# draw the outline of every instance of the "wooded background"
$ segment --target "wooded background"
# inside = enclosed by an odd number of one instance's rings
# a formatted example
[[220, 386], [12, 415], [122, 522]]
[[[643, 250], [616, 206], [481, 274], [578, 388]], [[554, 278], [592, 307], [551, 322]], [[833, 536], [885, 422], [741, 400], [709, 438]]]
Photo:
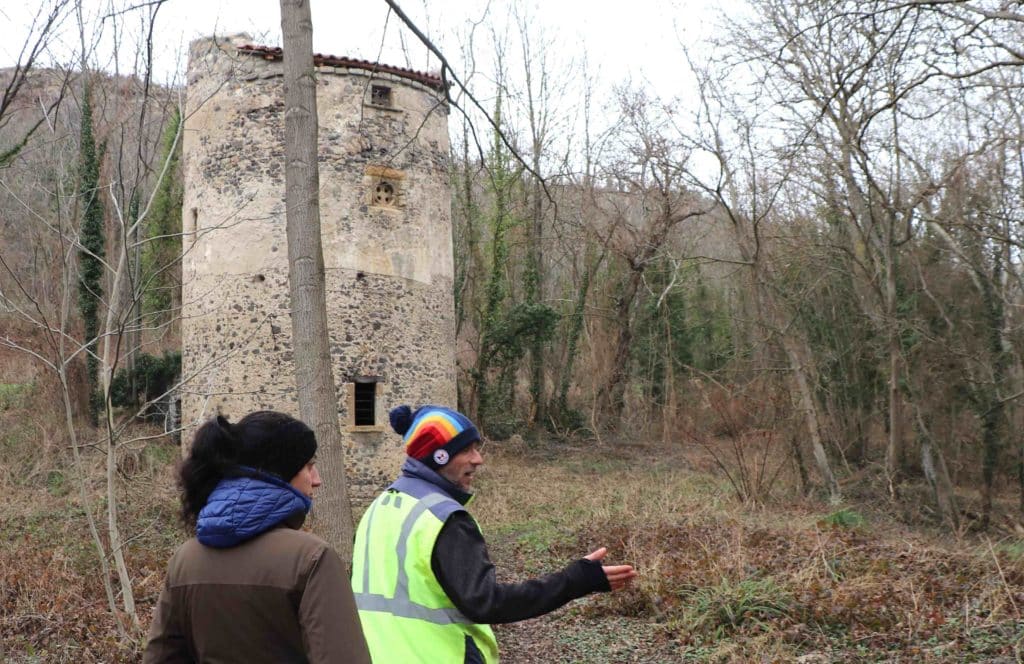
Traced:
[[[838, 504], [849, 491], [886, 500], [928, 504], [930, 518], [953, 531], [1018, 523], [1024, 504], [1024, 399], [1022, 243], [1024, 236], [1024, 17], [1016, 4], [991, 1], [847, 2], [765, 0], [722, 20], [712, 49], [679, 50], [678, 67], [697, 83], [687, 99], [664, 98], [646, 85], [624, 81], [612, 90], [596, 88], [583, 51], [571, 53], [515, 4], [501, 18], [518, 29], [503, 31], [489, 14], [447, 59], [446, 79], [492, 83], [451, 87], [452, 175], [459, 406], [491, 437], [617, 445], [637, 440], [706, 447], [741, 502], [762, 503], [784, 497], [790, 488]], [[60, 0], [44, 5], [17, 67], [0, 72], [0, 341], [9, 369], [0, 378], [8, 392], [32, 382], [48, 386], [38, 408], [53, 415], [38, 448], [47, 463], [99, 449], [106, 462], [105, 527], [85, 508], [101, 563], [120, 569], [125, 615], [135, 619], [117, 522], [118, 467], [141, 443], [127, 429], [194, 376], [179, 376], [181, 83], [152, 80], [150, 32], [158, 25], [158, 1], [111, 16], [143, 25], [132, 71], [99, 70], [86, 32], [73, 61], [37, 66], [55, 25], [75, 19], [76, 2]], [[493, 71], [476, 72], [473, 55], [483, 42], [493, 49]], [[83, 483], [80, 500], [94, 504]]]

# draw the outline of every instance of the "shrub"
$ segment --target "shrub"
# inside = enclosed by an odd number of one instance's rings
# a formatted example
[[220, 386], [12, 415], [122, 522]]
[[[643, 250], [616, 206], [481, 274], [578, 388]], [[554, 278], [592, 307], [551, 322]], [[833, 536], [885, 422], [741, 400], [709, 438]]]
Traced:
[[32, 383], [0, 383], [0, 411], [20, 408], [32, 391], [34, 386]]
[[789, 593], [779, 586], [770, 578], [748, 578], [735, 583], [724, 577], [719, 584], [700, 588], [684, 593], [684, 599], [690, 604], [683, 616], [684, 627], [691, 633], [706, 635], [718, 639], [750, 625], [761, 628], [768, 619], [788, 617], [793, 602]]
[[[111, 403], [117, 407], [138, 407], [144, 403], [155, 400], [168, 391], [177, 381], [181, 368], [181, 353], [165, 351], [162, 358], [143, 353], [136, 358], [134, 369], [123, 368], [117, 371], [111, 385]], [[155, 409], [150, 408], [145, 415], [162, 417], [162, 413]]]
[[862, 528], [866, 522], [863, 516], [851, 509], [846, 508], [842, 508], [827, 515], [818, 522], [820, 526], [850, 530]]

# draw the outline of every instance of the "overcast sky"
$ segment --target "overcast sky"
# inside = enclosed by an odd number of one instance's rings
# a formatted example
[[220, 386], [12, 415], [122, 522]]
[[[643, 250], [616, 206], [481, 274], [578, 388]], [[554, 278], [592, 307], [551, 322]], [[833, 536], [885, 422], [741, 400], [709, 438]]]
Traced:
[[[708, 32], [714, 19], [711, 7], [721, 4], [692, 0], [632, 0], [627, 3], [602, 3], [591, 0], [522, 1], [498, 0], [400, 0], [404, 11], [447, 53], [457, 53], [472, 24], [488, 14], [488, 24], [502, 25], [515, 5], [555, 44], [561, 57], [582, 58], [584, 53], [604, 81], [648, 81], [670, 96], [682, 93], [679, 75], [680, 42], [695, 46]], [[390, 18], [385, 0], [312, 0], [315, 52], [353, 57], [429, 71], [438, 65], [393, 14]], [[158, 80], [170, 81], [186, 67], [187, 42], [203, 35], [248, 32], [261, 44], [280, 45], [279, 3], [275, 0], [168, 0], [159, 10], [157, 20], [155, 76]], [[13, 64], [35, 12], [56, 0], [0, 0], [0, 67]], [[113, 70], [111, 53], [115, 35], [110, 20], [101, 18], [115, 10], [147, 3], [142, 0], [83, 0], [83, 19], [92, 34], [100, 33], [94, 66]], [[77, 21], [73, 14], [65, 22], [60, 37], [49, 56], [66, 62], [79, 44]], [[121, 15], [129, 48], [122, 47], [121, 71], [131, 71], [132, 31], [138, 23], [139, 11]], [[477, 28], [474, 49], [478, 59], [488, 59], [491, 38], [486, 27]]]
[[[551, 134], [559, 144], [550, 146], [551, 159], [566, 153], [577, 156], [584, 118], [582, 62], [593, 87], [588, 111], [590, 136], [596, 136], [617, 123], [616, 86], [641, 89], [651, 98], [662, 98], [678, 111], [694, 100], [694, 83], [684, 63], [684, 45], [698, 59], [708, 52], [704, 40], [714, 34], [720, 6], [739, 7], [743, 0], [631, 0], [627, 3], [603, 3], [590, 0], [398, 0], [401, 8], [442, 51], [486, 111], [493, 109], [495, 41], [506, 40], [509, 80], [505, 119], [513, 126], [524, 127], [525, 107], [516, 14], [527, 19], [535, 50], [547, 43], [547, 71], [557, 89], [550, 104]], [[154, 79], [161, 83], [183, 83], [189, 42], [202, 36], [249, 33], [257, 44], [280, 46], [279, 0], [167, 0], [157, 10], [154, 43]], [[311, 0], [315, 52], [357, 58], [434, 73], [440, 64], [390, 10], [384, 0]], [[78, 25], [86, 25], [90, 67], [127, 74], [143, 71], [138, 59], [151, 0], [81, 0], [81, 14], [69, 12], [48, 52], [40, 60], [41, 67], [56, 62], [65, 67], [79, 66], [81, 37]], [[0, 68], [13, 65], [39, 11], [44, 15], [54, 3], [79, 0], [0, 0]], [[460, 113], [451, 113], [453, 143], [462, 134]], [[475, 73], [467, 77], [465, 50], [470, 42]], [[475, 126], [484, 126], [476, 112]]]

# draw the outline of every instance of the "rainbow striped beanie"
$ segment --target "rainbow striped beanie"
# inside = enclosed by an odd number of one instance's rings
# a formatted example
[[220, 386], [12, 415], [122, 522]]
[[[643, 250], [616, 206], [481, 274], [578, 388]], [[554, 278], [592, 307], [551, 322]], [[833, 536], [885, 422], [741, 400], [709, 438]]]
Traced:
[[469, 445], [480, 440], [480, 436], [476, 427], [468, 418], [456, 411], [441, 406], [425, 405], [414, 411], [407, 405], [402, 405], [391, 410], [389, 414], [390, 423], [395, 432], [403, 436], [407, 455], [422, 462], [435, 469], [447, 464], [449, 460]]

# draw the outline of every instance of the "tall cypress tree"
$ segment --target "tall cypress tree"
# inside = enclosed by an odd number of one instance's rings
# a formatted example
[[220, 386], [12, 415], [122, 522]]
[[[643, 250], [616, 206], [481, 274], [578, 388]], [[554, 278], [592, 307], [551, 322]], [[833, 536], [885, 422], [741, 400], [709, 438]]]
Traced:
[[181, 213], [183, 197], [183, 189], [179, 166], [181, 151], [181, 141], [177, 139], [181, 120], [180, 111], [175, 108], [163, 135], [162, 152], [159, 170], [166, 164], [166, 171], [158, 187], [145, 228], [144, 238], [146, 242], [142, 250], [142, 282], [146, 289], [143, 298], [143, 312], [161, 322], [168, 320], [175, 300], [173, 296], [179, 285], [177, 270], [173, 268], [181, 252]]
[[99, 313], [102, 296], [103, 257], [105, 253], [104, 215], [100, 193], [100, 165], [102, 158], [102, 150], [98, 150], [95, 142], [91, 101], [91, 89], [87, 83], [84, 92], [81, 118], [79, 166], [82, 219], [80, 229], [78, 302], [84, 325], [84, 339], [87, 345], [87, 370], [91, 410], [94, 417], [98, 411], [98, 360], [95, 355], [97, 338], [99, 333]]

